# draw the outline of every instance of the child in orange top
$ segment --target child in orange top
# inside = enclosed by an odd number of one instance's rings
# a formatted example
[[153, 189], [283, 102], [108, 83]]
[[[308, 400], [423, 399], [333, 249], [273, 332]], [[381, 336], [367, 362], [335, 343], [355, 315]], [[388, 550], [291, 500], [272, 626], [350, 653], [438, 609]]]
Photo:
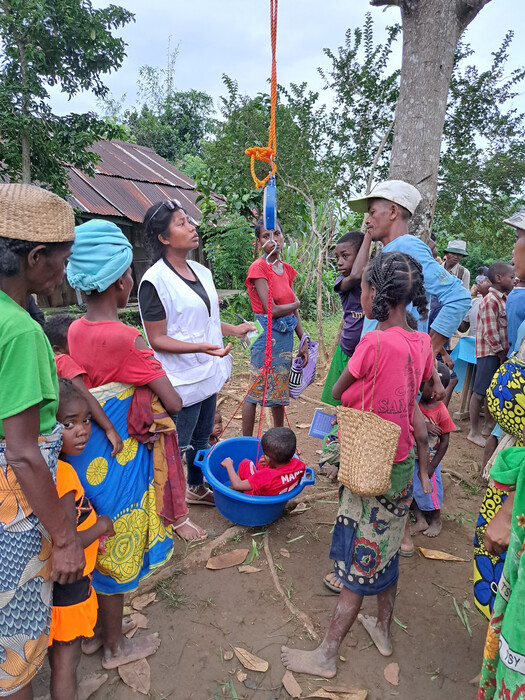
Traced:
[[[90, 575], [94, 569], [100, 538], [114, 535], [113, 523], [107, 515], [97, 516], [90, 503], [85, 497], [83, 488], [71, 465], [59, 458], [56, 479], [57, 490], [60, 499], [77, 524], [77, 530], [85, 552], [86, 564], [83, 577], [72, 584], [54, 584], [51, 626], [49, 638], [49, 655], [51, 671], [51, 698], [76, 698], [77, 679], [76, 673], [81, 653], [81, 639], [94, 636], [98, 608], [96, 594], [91, 585]], [[89, 407], [83, 395], [69, 380], [62, 377], [59, 381], [60, 397], [57, 419], [64, 425], [61, 457], [67, 455], [76, 456], [82, 452], [90, 436], [91, 431]]]

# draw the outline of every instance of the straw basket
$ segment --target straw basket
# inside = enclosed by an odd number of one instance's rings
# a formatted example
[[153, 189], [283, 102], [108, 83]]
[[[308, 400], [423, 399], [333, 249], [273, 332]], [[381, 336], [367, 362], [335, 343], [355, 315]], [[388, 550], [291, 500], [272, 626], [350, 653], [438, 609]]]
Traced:
[[356, 494], [362, 496], [375, 496], [385, 494], [390, 488], [390, 478], [393, 461], [397, 450], [401, 427], [372, 413], [375, 384], [379, 359], [379, 334], [376, 330], [377, 345], [376, 358], [369, 410], [365, 412], [364, 403], [364, 377], [362, 381], [362, 410], [340, 406], [336, 407], [339, 430], [340, 452], [340, 465], [338, 475], [339, 482]]
[[340, 465], [338, 475], [339, 482], [356, 494], [362, 496], [375, 496], [385, 494], [390, 488], [390, 478], [393, 461], [396, 453], [401, 429], [398, 425], [382, 418], [371, 412], [346, 407], [337, 406], [340, 446]]

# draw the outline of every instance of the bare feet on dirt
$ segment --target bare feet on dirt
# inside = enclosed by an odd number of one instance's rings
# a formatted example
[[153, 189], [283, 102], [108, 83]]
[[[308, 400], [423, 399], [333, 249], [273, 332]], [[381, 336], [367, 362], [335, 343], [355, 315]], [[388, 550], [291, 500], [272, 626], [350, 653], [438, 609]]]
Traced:
[[328, 659], [319, 648], [312, 651], [305, 651], [284, 646], [281, 649], [281, 659], [284, 667], [288, 670], [298, 673], [304, 673], [325, 678], [333, 678], [336, 674], [336, 655]]
[[155, 653], [160, 645], [160, 639], [157, 632], [145, 637], [129, 639], [122, 637], [118, 650], [115, 654], [105, 650], [102, 659], [102, 666], [107, 670], [113, 669], [125, 664], [145, 658]]
[[108, 680], [108, 674], [93, 673], [83, 678], [79, 681], [77, 688], [77, 700], [86, 700], [102, 686]]
[[485, 447], [485, 445], [486, 439], [480, 434], [469, 432], [467, 436], [467, 440], [481, 447]]
[[[103, 645], [100, 629], [95, 629], [95, 634], [92, 638], [84, 639], [82, 642], [82, 652], [86, 655], [91, 655], [97, 652]], [[137, 624], [128, 615], [122, 618], [122, 634], [125, 635], [129, 632], [137, 627]]]
[[418, 517], [414, 523], [410, 527], [410, 533], [412, 536], [420, 532], [423, 532], [428, 529], [428, 523], [424, 517]]
[[422, 533], [428, 537], [435, 537], [439, 535], [442, 529], [442, 522], [441, 517], [433, 518], [432, 519], [429, 524], [427, 529]]
[[377, 648], [381, 655], [386, 656], [390, 656], [392, 653], [392, 646], [390, 636], [384, 633], [381, 629], [377, 627], [377, 617], [359, 614], [358, 619], [366, 630]]

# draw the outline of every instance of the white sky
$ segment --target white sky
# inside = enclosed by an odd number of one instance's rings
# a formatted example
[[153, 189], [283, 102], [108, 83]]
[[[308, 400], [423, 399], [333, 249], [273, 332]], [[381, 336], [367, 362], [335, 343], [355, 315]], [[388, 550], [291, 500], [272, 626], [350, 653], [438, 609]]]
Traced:
[[[225, 90], [222, 80], [223, 72], [238, 81], [241, 92], [251, 95], [268, 90], [267, 80], [270, 70], [269, 0], [178, 0], [111, 0], [135, 13], [135, 22], [123, 29], [121, 35], [127, 43], [127, 56], [120, 71], [104, 78], [113, 97], [119, 100], [125, 93], [127, 107], [136, 102], [136, 85], [139, 67], [146, 64], [165, 68], [169, 35], [173, 48], [179, 43], [179, 53], [175, 68], [175, 89], [180, 90], [197, 89], [209, 93], [216, 103]], [[399, 9], [371, 8], [366, 0], [279, 0], [277, 48], [279, 82], [284, 85], [306, 81], [311, 89], [321, 89], [322, 83], [316, 68], [330, 66], [322, 48], [328, 47], [335, 51], [343, 44], [346, 29], [363, 25], [366, 12], [371, 10], [378, 40], [384, 36], [384, 26], [399, 21]], [[513, 27], [515, 34], [510, 51], [509, 70], [525, 64], [525, 0], [492, 0], [471, 24], [464, 37], [474, 48], [476, 54], [469, 60], [485, 70], [490, 64], [490, 53], [498, 48], [507, 30]], [[69, 101], [57, 90], [52, 91], [52, 106], [59, 114], [97, 110], [97, 101], [91, 93], [84, 93]], [[515, 104], [521, 111], [525, 111], [525, 88]], [[398, 39], [399, 47], [393, 60], [399, 64], [401, 59], [401, 45]], [[110, 0], [94, 0], [94, 6], [107, 6]]]

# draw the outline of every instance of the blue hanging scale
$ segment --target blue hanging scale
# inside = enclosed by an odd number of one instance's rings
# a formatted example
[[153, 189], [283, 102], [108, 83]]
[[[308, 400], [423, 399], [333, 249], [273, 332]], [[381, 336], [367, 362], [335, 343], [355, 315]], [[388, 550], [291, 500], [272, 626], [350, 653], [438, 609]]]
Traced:
[[264, 226], [267, 231], [270, 231], [270, 241], [273, 242], [273, 233], [276, 227], [277, 218], [276, 213], [277, 206], [276, 201], [276, 191], [275, 176], [269, 177], [269, 179], [264, 189], [263, 204], [263, 214]]

